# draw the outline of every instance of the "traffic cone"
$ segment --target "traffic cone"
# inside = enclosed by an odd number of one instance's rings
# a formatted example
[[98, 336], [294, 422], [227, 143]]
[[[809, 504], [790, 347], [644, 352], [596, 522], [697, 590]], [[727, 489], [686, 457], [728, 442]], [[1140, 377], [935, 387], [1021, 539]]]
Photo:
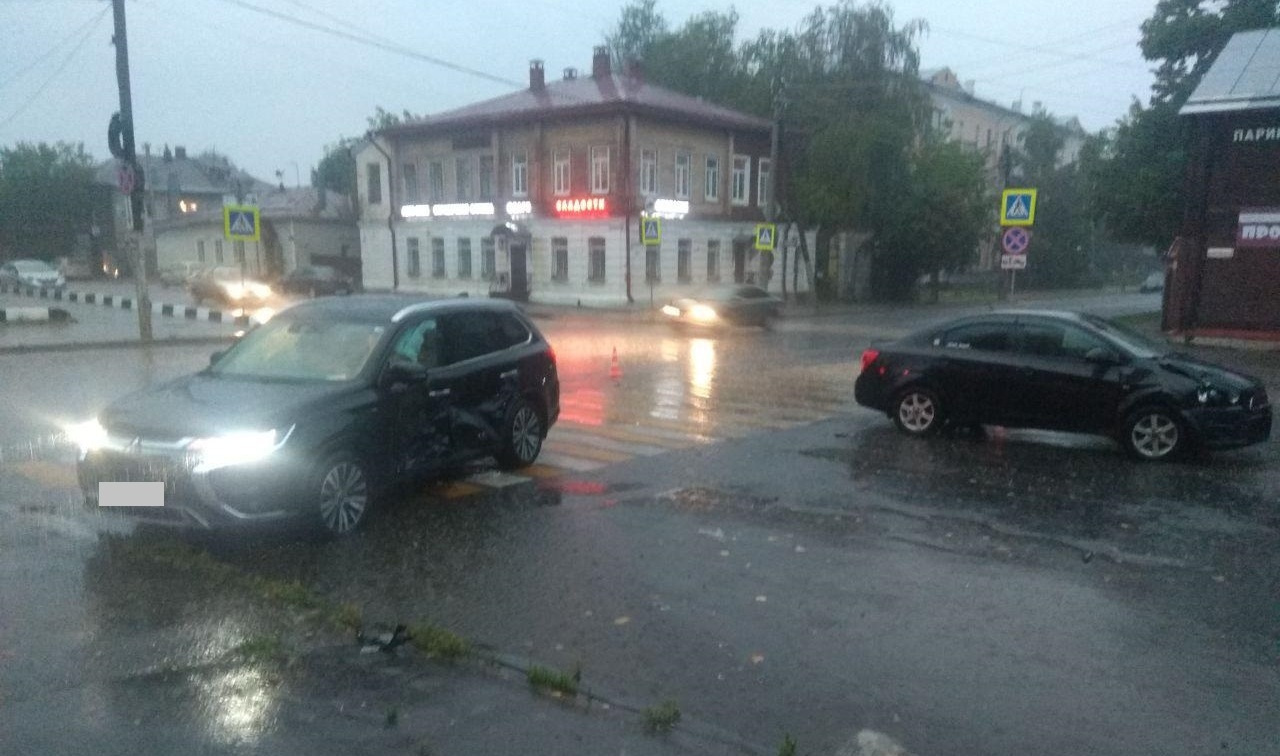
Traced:
[[622, 371], [620, 365], [616, 347], [614, 347], [612, 353], [611, 364], [609, 374], [610, 379], [617, 381], [621, 379], [622, 375]]

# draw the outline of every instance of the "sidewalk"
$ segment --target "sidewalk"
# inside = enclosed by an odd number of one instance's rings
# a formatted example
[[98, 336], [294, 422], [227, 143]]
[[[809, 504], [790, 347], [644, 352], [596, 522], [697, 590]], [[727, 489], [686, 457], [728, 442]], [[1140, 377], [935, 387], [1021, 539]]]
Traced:
[[[137, 311], [92, 305], [62, 303], [55, 309], [67, 312], [69, 318], [45, 319], [27, 322], [0, 322], [0, 354], [90, 348], [118, 348], [144, 345], [139, 336]], [[231, 339], [238, 328], [231, 324], [176, 318], [154, 317], [152, 321], [153, 345], [165, 345], [219, 342]], [[12, 295], [0, 295], [0, 310], [31, 310], [31, 300]]]

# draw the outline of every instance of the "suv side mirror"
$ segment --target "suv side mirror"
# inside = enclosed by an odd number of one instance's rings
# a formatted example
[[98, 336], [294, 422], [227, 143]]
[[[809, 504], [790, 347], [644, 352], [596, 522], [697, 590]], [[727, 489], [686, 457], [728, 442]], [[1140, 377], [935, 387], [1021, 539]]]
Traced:
[[381, 385], [385, 388], [390, 388], [398, 384], [403, 385], [411, 385], [427, 381], [428, 373], [426, 368], [416, 363], [394, 362], [387, 365], [381, 376]]
[[1117, 353], [1104, 347], [1095, 347], [1087, 352], [1084, 357], [1086, 361], [1100, 365], [1117, 365], [1122, 363], [1122, 360]]

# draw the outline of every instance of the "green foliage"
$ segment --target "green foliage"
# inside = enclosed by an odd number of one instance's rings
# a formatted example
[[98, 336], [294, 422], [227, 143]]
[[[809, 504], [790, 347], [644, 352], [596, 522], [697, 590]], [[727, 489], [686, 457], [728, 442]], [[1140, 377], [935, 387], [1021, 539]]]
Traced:
[[431, 657], [449, 660], [455, 660], [467, 656], [471, 651], [471, 645], [465, 638], [432, 624], [423, 623], [409, 626], [410, 641], [414, 646]]
[[255, 636], [248, 638], [232, 649], [232, 655], [246, 662], [257, 664], [270, 664], [282, 662], [288, 660], [288, 654], [280, 637], [275, 635], [269, 636]]
[[778, 756], [796, 756], [797, 750], [797, 745], [794, 739], [788, 734], [784, 734], [784, 738], [778, 749]]
[[530, 685], [536, 689], [556, 692], [569, 697], [576, 696], [578, 691], [578, 681], [571, 675], [555, 670], [537, 665], [531, 665], [527, 672], [527, 678]]
[[324, 155], [312, 172], [311, 183], [316, 189], [326, 189], [352, 198], [356, 197], [356, 163], [352, 148], [360, 141], [353, 138], [342, 138], [337, 143], [326, 146]]
[[421, 117], [412, 113], [405, 108], [400, 115], [386, 110], [380, 106], [377, 106], [373, 115], [367, 118], [367, 123], [369, 130], [376, 131], [417, 119]]
[[910, 212], [894, 212], [894, 208], [883, 208], [879, 220], [880, 230], [873, 242], [877, 264], [877, 283], [882, 294], [892, 298], [905, 297], [920, 273], [960, 268], [970, 263], [979, 243], [992, 226], [995, 202], [990, 193], [982, 154], [958, 143], [942, 139], [940, 135], [933, 135], [922, 142], [912, 156], [910, 170], [894, 195]]
[[642, 712], [646, 730], [651, 733], [668, 733], [677, 725], [681, 718], [681, 712], [675, 701], [668, 699], [654, 706], [648, 707]]
[[32, 257], [48, 259], [73, 253], [78, 235], [89, 233], [94, 223], [94, 160], [85, 150], [82, 143], [38, 143], [20, 142], [11, 147], [0, 148], [0, 251], [11, 257]]

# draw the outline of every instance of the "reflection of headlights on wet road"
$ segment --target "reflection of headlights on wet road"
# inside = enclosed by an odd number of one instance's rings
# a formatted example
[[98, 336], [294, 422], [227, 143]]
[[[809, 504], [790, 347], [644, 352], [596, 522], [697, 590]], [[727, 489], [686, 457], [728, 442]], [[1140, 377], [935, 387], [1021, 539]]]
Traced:
[[688, 309], [688, 316], [693, 320], [701, 322], [711, 322], [717, 319], [718, 315], [712, 307], [701, 304], [697, 304]]
[[68, 438], [79, 447], [81, 452], [85, 453], [96, 450], [104, 446], [108, 439], [107, 431], [96, 418], [83, 422], [66, 426], [64, 430]]
[[266, 459], [284, 444], [292, 430], [292, 428], [278, 439], [276, 430], [256, 432], [236, 432], [214, 437], [195, 439], [186, 448], [198, 456], [193, 472], [202, 473], [233, 465], [248, 464]]

